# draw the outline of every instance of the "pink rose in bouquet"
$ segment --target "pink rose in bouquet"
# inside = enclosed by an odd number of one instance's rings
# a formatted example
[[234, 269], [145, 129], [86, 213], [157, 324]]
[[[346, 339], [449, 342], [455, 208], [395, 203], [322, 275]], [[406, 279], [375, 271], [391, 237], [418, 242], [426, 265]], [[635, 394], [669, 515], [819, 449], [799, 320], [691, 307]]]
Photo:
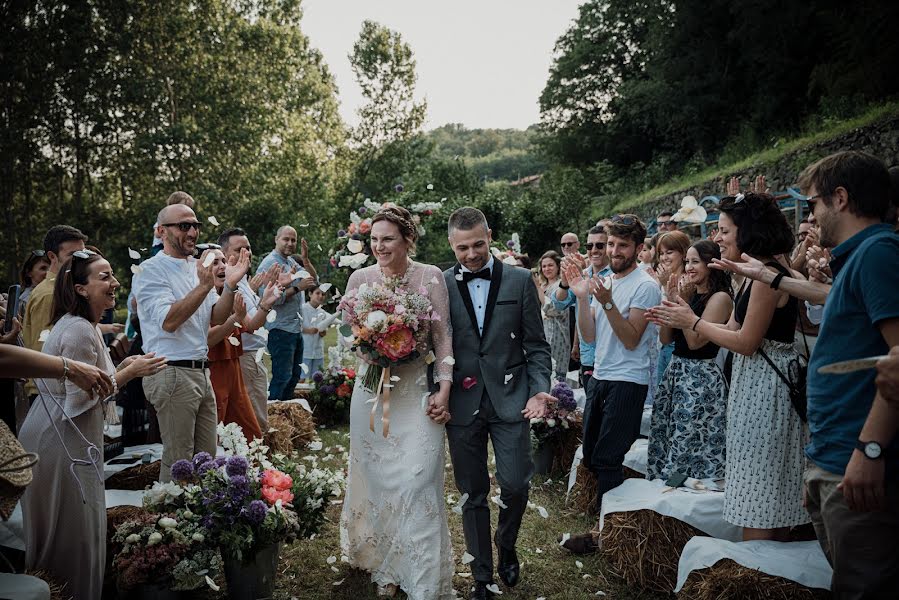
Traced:
[[405, 325], [401, 324], [392, 324], [384, 334], [375, 341], [375, 348], [384, 356], [393, 362], [404, 358], [412, 352], [415, 346], [415, 341], [413, 333], [411, 329]]

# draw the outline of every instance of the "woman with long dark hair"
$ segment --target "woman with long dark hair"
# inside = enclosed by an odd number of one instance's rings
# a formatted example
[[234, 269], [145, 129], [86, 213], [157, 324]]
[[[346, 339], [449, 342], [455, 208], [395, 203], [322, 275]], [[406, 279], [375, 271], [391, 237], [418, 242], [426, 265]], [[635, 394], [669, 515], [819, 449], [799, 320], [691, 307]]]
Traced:
[[[743, 527], [744, 540], [764, 539], [784, 541], [790, 527], [810, 522], [810, 517], [802, 505], [803, 450], [809, 433], [790, 398], [789, 387], [779, 374], [796, 374], [799, 358], [793, 346], [793, 335], [798, 315], [797, 300], [773, 285], [746, 279], [736, 295], [733, 314], [725, 327], [698, 317], [683, 300], [665, 302], [650, 311], [658, 324], [695, 332], [735, 353], [727, 410], [726, 475], [724, 518], [732, 524]], [[740, 263], [743, 252], [762, 262], [771, 270], [785, 275], [792, 273], [785, 263], [794, 241], [792, 230], [772, 195], [761, 193], [749, 193], [724, 198], [719, 205], [721, 213], [716, 239], [723, 258]]]
[[[695, 331], [675, 329], [662, 324], [659, 333], [662, 344], [674, 344], [673, 356], [655, 394], [648, 450], [648, 479], [666, 479], [676, 472], [695, 478], [722, 478], [725, 474], [725, 449], [727, 385], [722, 371], [715, 361], [719, 346]], [[686, 252], [684, 283], [679, 286], [669, 279], [669, 298], [679, 295], [687, 302], [693, 313], [711, 323], [725, 324], [733, 309], [729, 276], [722, 271], [708, 268], [711, 261], [720, 257], [720, 251], [716, 243], [704, 239], [692, 245]]]
[[33, 481], [22, 498], [26, 551], [26, 569], [46, 570], [69, 585], [65, 591], [77, 600], [95, 600], [101, 597], [105, 564], [106, 534], [106, 513], [103, 478], [103, 454], [104, 396], [98, 387], [88, 393], [67, 377], [69, 361], [78, 361], [97, 367], [113, 377], [114, 385], [122, 386], [133, 378], [153, 374], [165, 367], [165, 359], [151, 354], [125, 359], [117, 372], [111, 361], [98, 326], [102, 313], [115, 305], [115, 293], [119, 285], [108, 262], [100, 254], [87, 250], [78, 250], [61, 268], [55, 284], [51, 317], [52, 329], [43, 345], [43, 353], [62, 356], [64, 373], [62, 379], [43, 379], [36, 381], [39, 396], [22, 426], [19, 438], [24, 448], [39, 455], [40, 460], [33, 470]]

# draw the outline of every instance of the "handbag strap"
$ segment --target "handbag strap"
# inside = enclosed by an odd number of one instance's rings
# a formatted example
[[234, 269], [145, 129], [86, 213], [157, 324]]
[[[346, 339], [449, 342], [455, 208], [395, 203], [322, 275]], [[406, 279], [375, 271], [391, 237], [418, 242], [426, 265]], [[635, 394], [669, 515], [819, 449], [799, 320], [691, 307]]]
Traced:
[[794, 384], [788, 379], [782, 371], [778, 368], [761, 347], [759, 347], [758, 352], [772, 368], [780, 378], [788, 387], [790, 390], [794, 390], [795, 388]]

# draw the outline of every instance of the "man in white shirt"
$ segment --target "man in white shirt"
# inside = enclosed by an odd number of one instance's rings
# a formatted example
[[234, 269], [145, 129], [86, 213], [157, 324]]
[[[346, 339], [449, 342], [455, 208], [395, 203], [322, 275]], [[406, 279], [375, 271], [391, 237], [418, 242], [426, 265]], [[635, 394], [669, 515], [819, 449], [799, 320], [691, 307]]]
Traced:
[[207, 362], [207, 335], [210, 324], [219, 325], [230, 315], [237, 286], [249, 267], [249, 254], [242, 252], [239, 260], [231, 261], [226, 268], [226, 281], [221, 297], [215, 292], [212, 262], [205, 264], [206, 253], [198, 260], [193, 257], [201, 224], [192, 209], [182, 203], [165, 207], [159, 214], [156, 234], [163, 240], [163, 251], [143, 262], [133, 282], [145, 351], [168, 357], [168, 367], [157, 374], [144, 378], [142, 383], [147, 399], [156, 408], [163, 445], [163, 451], [160, 481], [169, 482], [171, 464], [180, 459], [191, 459], [195, 453], [202, 451], [215, 455], [217, 412]]
[[[657, 283], [644, 271], [637, 268], [637, 258], [646, 235], [646, 228], [635, 215], [616, 215], [606, 227], [608, 237], [606, 249], [613, 275], [608, 280], [597, 276], [586, 279], [575, 265], [568, 265], [566, 276], [578, 302], [579, 330], [585, 342], [595, 342], [595, 359], [593, 373], [587, 384], [583, 439], [584, 465], [596, 475], [598, 483], [596, 509], [600, 509], [603, 494], [621, 484], [623, 480], [622, 464], [625, 454], [639, 434], [642, 411], [650, 380], [649, 346], [654, 343], [655, 330], [650, 326], [644, 311], [661, 303], [661, 291]], [[573, 551], [587, 553], [596, 550], [594, 536], [574, 536], [565, 547]]]

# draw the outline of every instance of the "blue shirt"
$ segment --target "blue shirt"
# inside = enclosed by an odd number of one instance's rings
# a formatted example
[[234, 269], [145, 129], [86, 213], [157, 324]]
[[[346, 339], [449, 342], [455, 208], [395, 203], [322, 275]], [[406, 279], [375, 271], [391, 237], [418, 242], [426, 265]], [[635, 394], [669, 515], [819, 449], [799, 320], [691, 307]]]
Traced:
[[[273, 309], [276, 313], [276, 317], [273, 322], [265, 324], [268, 330], [277, 329], [292, 333], [300, 334], [302, 329], [302, 306], [304, 302], [304, 293], [299, 291], [291, 297], [287, 299], [286, 290], [275, 303]], [[290, 257], [286, 257], [276, 251], [272, 251], [261, 261], [256, 273], [263, 273], [276, 264], [280, 264], [283, 272], [288, 272], [293, 268], [297, 268], [297, 273], [304, 268]], [[296, 279], [290, 285], [295, 287], [299, 285], [301, 279]], [[263, 287], [259, 292], [260, 298], [264, 294]]]
[[[872, 369], [837, 375], [817, 374], [818, 367], [839, 361], [887, 354], [889, 348], [877, 326], [882, 321], [899, 317], [899, 237], [887, 223], [867, 227], [835, 248], [832, 253], [831, 267], [835, 280], [825, 305], [823, 321], [808, 369], [808, 422], [811, 438], [805, 454], [818, 466], [832, 473], [843, 475], [876, 395], [875, 377], [877, 372]], [[899, 443], [896, 439], [885, 451], [888, 479], [899, 481]]]
[[[589, 343], [584, 341], [580, 333], [579, 327], [577, 328], [579, 343], [580, 360], [582, 367], [586, 367], [593, 368], [595, 360], [595, 343]], [[574, 304], [576, 316], [577, 314], [577, 308], [576, 297], [570, 289], [567, 292], [567, 297], [563, 300], [557, 300], [555, 293], [550, 295], [551, 302], [556, 309], [560, 311], [565, 310]], [[602, 277], [610, 276], [612, 272], [609, 266], [605, 266], [598, 274]], [[585, 277], [593, 277], [593, 265], [584, 270]]]

